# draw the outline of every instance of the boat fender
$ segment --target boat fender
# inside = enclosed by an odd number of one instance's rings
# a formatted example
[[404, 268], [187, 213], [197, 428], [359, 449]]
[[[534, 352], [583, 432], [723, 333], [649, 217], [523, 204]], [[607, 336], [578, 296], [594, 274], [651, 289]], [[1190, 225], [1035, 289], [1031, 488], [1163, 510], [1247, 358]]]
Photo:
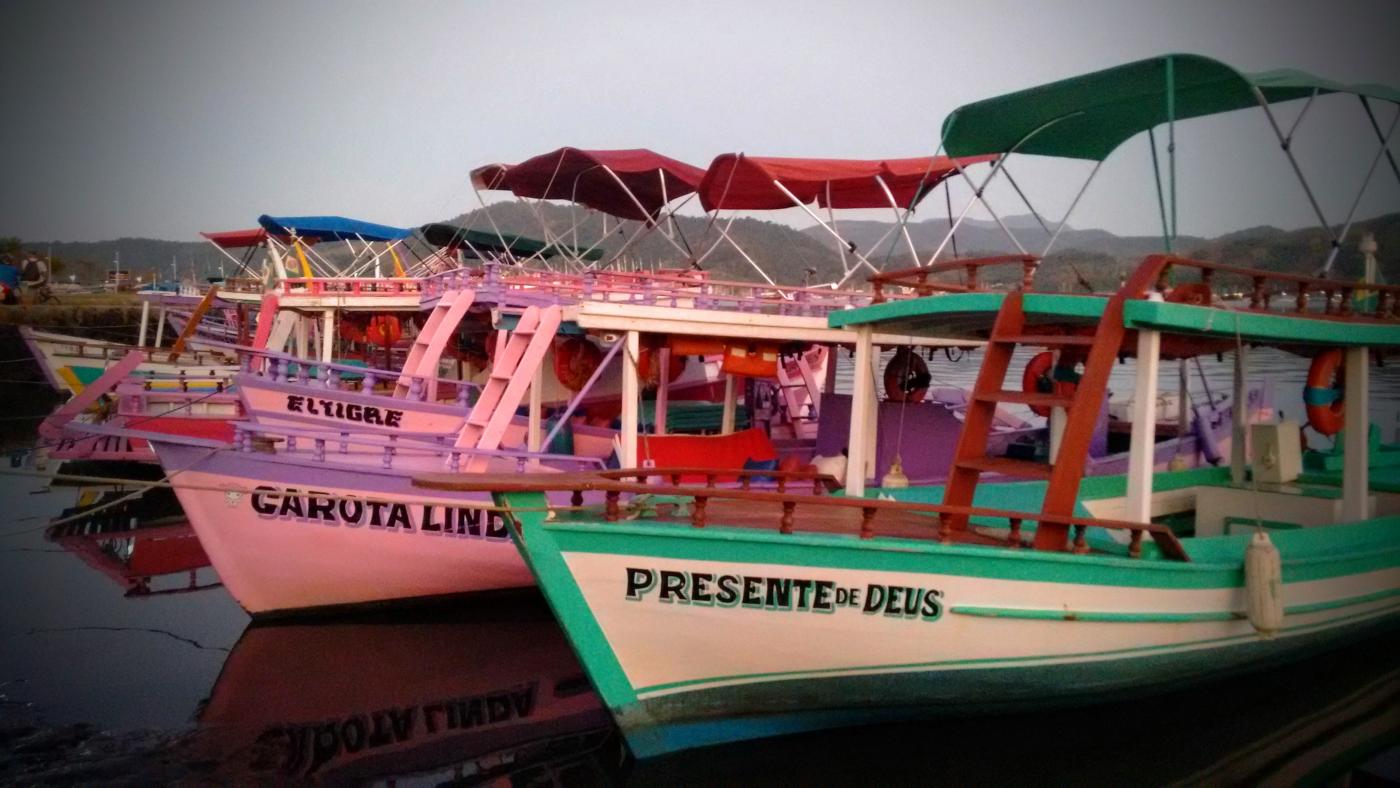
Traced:
[[881, 488], [896, 489], [904, 489], [909, 487], [910, 482], [902, 467], [902, 461], [899, 455], [896, 455], [886, 473], [882, 478], [881, 483]]
[[1270, 639], [1282, 628], [1284, 615], [1281, 555], [1265, 530], [1258, 530], [1252, 537], [1245, 554], [1245, 577], [1247, 614], [1250, 622], [1262, 638]]
[[1320, 353], [1312, 360], [1303, 394], [1308, 422], [1316, 431], [1325, 436], [1332, 436], [1341, 431], [1343, 424], [1345, 379], [1342, 353], [1340, 349], [1333, 348]]
[[924, 400], [931, 382], [931, 375], [925, 361], [905, 345], [897, 349], [885, 368], [883, 378], [886, 401], [920, 403]]
[[835, 478], [838, 484], [845, 485], [847, 458], [843, 456], [819, 456], [812, 457], [811, 465], [817, 473], [829, 475]]

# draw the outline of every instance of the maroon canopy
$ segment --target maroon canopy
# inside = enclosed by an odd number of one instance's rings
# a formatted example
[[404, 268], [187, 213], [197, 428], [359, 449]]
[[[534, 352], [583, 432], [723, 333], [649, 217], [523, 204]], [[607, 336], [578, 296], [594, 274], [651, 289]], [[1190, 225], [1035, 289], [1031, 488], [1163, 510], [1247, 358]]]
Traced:
[[493, 164], [473, 170], [472, 177], [479, 188], [508, 190], [521, 197], [573, 201], [618, 217], [646, 221], [654, 218], [662, 207], [672, 200], [695, 191], [705, 174], [701, 169], [645, 149], [589, 151], [567, 147], [534, 157], [512, 166]]
[[[816, 202], [823, 207], [844, 208], [891, 208], [890, 198], [875, 179], [879, 175], [899, 208], [912, 207], [946, 177], [956, 171], [953, 160], [946, 157], [924, 157], [882, 160], [866, 160], [754, 157], [733, 153], [720, 155], [712, 162], [698, 189], [702, 205], [706, 211], [721, 209], [777, 209], [793, 207], [794, 203], [774, 182], [780, 183], [804, 204]], [[995, 160], [996, 154], [957, 159], [960, 166]]]
[[[268, 238], [268, 232], [261, 227], [252, 229], [217, 232], [203, 232], [199, 234], [223, 249], [231, 249], [246, 248], [260, 245]], [[273, 236], [283, 243], [289, 243], [291, 239], [288, 235], [280, 234]], [[310, 245], [316, 242], [316, 238], [301, 238], [301, 242], [305, 245]]]

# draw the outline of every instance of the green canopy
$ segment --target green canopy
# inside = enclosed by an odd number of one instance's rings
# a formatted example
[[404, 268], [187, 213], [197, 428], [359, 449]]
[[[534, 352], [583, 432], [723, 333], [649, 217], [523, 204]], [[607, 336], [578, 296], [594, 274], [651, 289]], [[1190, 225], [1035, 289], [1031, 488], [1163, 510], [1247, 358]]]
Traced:
[[1305, 98], [1315, 93], [1348, 93], [1400, 104], [1400, 90], [1382, 85], [1345, 85], [1289, 68], [1247, 75], [1220, 61], [1197, 55], [1171, 53], [961, 106], [945, 119], [942, 130], [945, 152], [952, 157], [1012, 152], [1101, 161], [1128, 138], [1166, 122], [1227, 112], [1257, 105], [1256, 87], [1269, 103]]
[[586, 250], [562, 244], [550, 244], [521, 235], [467, 229], [444, 223], [431, 223], [420, 226], [419, 231], [430, 244], [441, 247], [460, 247], [469, 252], [473, 250], [501, 255], [508, 254], [520, 258], [538, 256], [548, 258], [564, 252], [572, 257], [593, 261], [603, 258], [603, 249]]

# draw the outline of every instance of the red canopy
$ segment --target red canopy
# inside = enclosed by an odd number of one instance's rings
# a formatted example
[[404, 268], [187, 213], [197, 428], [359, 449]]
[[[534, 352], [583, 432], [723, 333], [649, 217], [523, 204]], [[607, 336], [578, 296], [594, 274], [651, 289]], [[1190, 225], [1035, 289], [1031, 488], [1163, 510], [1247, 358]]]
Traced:
[[[890, 197], [875, 178], [879, 176], [900, 208], [912, 207], [936, 185], [955, 171], [954, 160], [947, 157], [925, 157], [879, 160], [821, 159], [746, 156], [742, 154], [722, 154], [712, 162], [698, 189], [704, 210], [729, 209], [777, 209], [793, 207], [793, 200], [774, 184], [779, 183], [804, 204], [816, 202], [823, 207], [844, 208], [891, 208]], [[962, 167], [996, 159], [996, 154], [956, 159]]]
[[519, 197], [568, 200], [623, 218], [645, 220], [653, 219], [662, 207], [672, 200], [695, 191], [705, 174], [701, 169], [645, 149], [589, 151], [567, 147], [534, 157], [513, 166], [489, 165], [473, 170], [472, 177], [479, 187], [510, 190]]
[[[201, 235], [221, 248], [228, 249], [248, 248], [262, 244], [268, 237], [267, 231], [261, 227], [253, 229], [218, 232], [200, 232]], [[276, 237], [284, 243], [290, 241], [289, 237], [280, 235]], [[314, 243], [315, 239], [301, 239], [304, 244]]]

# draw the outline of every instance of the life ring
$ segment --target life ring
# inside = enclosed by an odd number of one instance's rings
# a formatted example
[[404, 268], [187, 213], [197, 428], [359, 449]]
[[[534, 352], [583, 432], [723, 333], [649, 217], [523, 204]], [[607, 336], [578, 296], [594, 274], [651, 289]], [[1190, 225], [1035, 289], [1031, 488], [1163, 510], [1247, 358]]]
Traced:
[[[660, 375], [659, 364], [654, 360], [660, 348], [642, 347], [640, 351], [637, 364], [638, 374], [644, 388], [654, 388], [660, 384]], [[673, 382], [680, 377], [686, 367], [686, 356], [672, 352], [669, 358], [667, 374], [667, 382]]]
[[576, 392], [582, 389], [600, 365], [603, 357], [601, 350], [592, 342], [581, 337], [567, 336], [555, 339], [553, 365], [556, 379], [569, 390]]
[[392, 315], [379, 315], [372, 318], [367, 325], [365, 333], [367, 341], [372, 344], [382, 347], [392, 346], [402, 338], [402, 329], [399, 319]]
[[897, 349], [885, 368], [883, 378], [885, 393], [887, 401], [918, 403], [924, 400], [931, 380], [931, 376], [925, 361], [909, 347], [902, 346]]
[[1343, 429], [1345, 370], [1342, 351], [1334, 348], [1322, 352], [1315, 356], [1310, 367], [1303, 395], [1309, 424], [1319, 433], [1326, 436], [1335, 435]]
[[[1058, 364], [1052, 351], [1044, 351], [1033, 357], [1027, 364], [1023, 373], [1022, 384], [1022, 391], [1029, 394], [1037, 393], [1046, 394], [1052, 393], [1066, 397], [1072, 396], [1077, 386], [1079, 376], [1073, 371], [1078, 359], [1064, 352]], [[1048, 417], [1052, 408], [1048, 406], [1031, 404], [1030, 408], [1037, 416]]]
[[721, 368], [724, 373], [752, 377], [773, 378], [778, 375], [779, 345], [775, 343], [745, 343], [731, 343], [726, 346]]
[[337, 328], [338, 335], [344, 340], [348, 342], [363, 344], [367, 342], [367, 336], [364, 327], [358, 322], [349, 318], [340, 321]]
[[1203, 282], [1192, 282], [1178, 285], [1170, 290], [1166, 295], [1164, 300], [1171, 303], [1204, 306], [1210, 306], [1213, 300], [1213, 294], [1210, 286]]

